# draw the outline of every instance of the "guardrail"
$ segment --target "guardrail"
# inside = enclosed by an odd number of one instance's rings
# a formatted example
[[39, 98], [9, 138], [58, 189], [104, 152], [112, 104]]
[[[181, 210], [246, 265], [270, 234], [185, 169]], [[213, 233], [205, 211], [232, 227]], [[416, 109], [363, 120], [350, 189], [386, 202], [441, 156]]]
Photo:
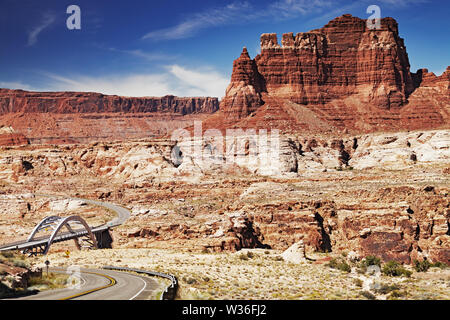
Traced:
[[160, 277], [168, 279], [171, 281], [171, 284], [166, 287], [164, 291], [161, 295], [160, 300], [174, 300], [175, 298], [178, 287], [178, 283], [177, 279], [174, 275], [157, 272], [149, 271], [145, 270], [128, 268], [120, 267], [108, 266], [104, 266], [103, 269], [110, 270], [122, 271], [139, 273], [142, 274], [146, 274], [152, 276]]

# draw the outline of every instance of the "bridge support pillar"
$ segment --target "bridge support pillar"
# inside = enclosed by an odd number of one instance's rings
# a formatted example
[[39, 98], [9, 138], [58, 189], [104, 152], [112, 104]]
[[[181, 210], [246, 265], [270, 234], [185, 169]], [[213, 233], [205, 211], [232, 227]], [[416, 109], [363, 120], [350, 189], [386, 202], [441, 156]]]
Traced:
[[105, 230], [104, 231], [95, 233], [95, 235], [97, 242], [97, 247], [100, 249], [107, 249], [112, 248], [113, 237], [112, 239], [112, 237], [109, 229]]

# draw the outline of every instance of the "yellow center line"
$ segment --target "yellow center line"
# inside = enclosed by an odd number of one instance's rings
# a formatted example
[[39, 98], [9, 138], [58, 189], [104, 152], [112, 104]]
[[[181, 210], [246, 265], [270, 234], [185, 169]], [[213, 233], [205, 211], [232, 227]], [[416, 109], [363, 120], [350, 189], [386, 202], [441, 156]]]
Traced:
[[86, 295], [100, 290], [106, 289], [106, 288], [114, 286], [117, 283], [115, 279], [107, 275], [93, 272], [83, 272], [81, 273], [85, 273], [97, 275], [108, 279], [110, 282], [109, 284], [98, 288], [96, 288], [79, 293], [65, 298], [59, 299], [62, 300], [69, 300]]

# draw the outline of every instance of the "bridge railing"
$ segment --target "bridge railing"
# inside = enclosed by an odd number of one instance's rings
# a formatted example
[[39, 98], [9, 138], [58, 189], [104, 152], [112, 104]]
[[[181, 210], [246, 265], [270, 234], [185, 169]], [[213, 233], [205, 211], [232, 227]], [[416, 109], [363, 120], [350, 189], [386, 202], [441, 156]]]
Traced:
[[178, 287], [178, 283], [177, 279], [174, 275], [170, 274], [163, 273], [144, 270], [120, 267], [108, 266], [104, 266], [103, 269], [129, 272], [133, 272], [142, 274], [146, 274], [152, 276], [160, 277], [168, 279], [171, 281], [171, 284], [166, 287], [164, 291], [161, 295], [160, 300], [174, 300], [175, 298]]

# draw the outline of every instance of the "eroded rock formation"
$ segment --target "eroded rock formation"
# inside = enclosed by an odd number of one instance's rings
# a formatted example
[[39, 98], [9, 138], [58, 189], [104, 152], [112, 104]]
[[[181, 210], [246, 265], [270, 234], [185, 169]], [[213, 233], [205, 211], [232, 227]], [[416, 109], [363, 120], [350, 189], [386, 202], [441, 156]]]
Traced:
[[[40, 194], [51, 194], [61, 190], [72, 189], [85, 196], [124, 204], [129, 203], [133, 207], [129, 225], [116, 234], [118, 244], [139, 247], [175, 244], [200, 250], [217, 251], [232, 251], [244, 248], [271, 248], [283, 251], [296, 242], [303, 241], [307, 256], [313, 252], [341, 252], [352, 250], [361, 257], [376, 255], [388, 260], [407, 262], [422, 258], [450, 263], [449, 203], [448, 190], [450, 147], [448, 130], [357, 135], [338, 138], [306, 135], [286, 137], [280, 143], [282, 156], [277, 164], [245, 162], [243, 158], [237, 158], [237, 164], [217, 165], [217, 157], [207, 151], [202, 161], [183, 147], [183, 164], [176, 166], [171, 162], [171, 155], [175, 142], [156, 140], [135, 142], [93, 143], [88, 145], [3, 147], [0, 153], [0, 182], [5, 194], [16, 184], [21, 192]], [[33, 215], [27, 205], [32, 200], [24, 199], [12, 211], [15, 215], [11, 217], [20, 221]], [[0, 229], [0, 240], [10, 233], [10, 219]], [[48, 205], [53, 211], [60, 206], [66, 203], [56, 202]], [[10, 200], [6, 194], [4, 203], [11, 209]], [[268, 169], [275, 166], [281, 169], [271, 174]]]
[[430, 128], [448, 125], [449, 121], [450, 99], [449, 82], [450, 68], [440, 78], [423, 70], [412, 73], [403, 39], [399, 35], [397, 22], [391, 18], [382, 18], [380, 29], [375, 30], [367, 28], [365, 20], [347, 14], [333, 20], [321, 29], [295, 34], [291, 33], [283, 34], [280, 47], [276, 34], [262, 34], [261, 39], [261, 52], [254, 59], [250, 58], [245, 48], [239, 58], [234, 61], [231, 82], [227, 89], [225, 98], [221, 101], [220, 108], [229, 124], [244, 127], [278, 127], [285, 131], [311, 130], [322, 131], [325, 127], [329, 130], [344, 129], [363, 132], [367, 131]]

